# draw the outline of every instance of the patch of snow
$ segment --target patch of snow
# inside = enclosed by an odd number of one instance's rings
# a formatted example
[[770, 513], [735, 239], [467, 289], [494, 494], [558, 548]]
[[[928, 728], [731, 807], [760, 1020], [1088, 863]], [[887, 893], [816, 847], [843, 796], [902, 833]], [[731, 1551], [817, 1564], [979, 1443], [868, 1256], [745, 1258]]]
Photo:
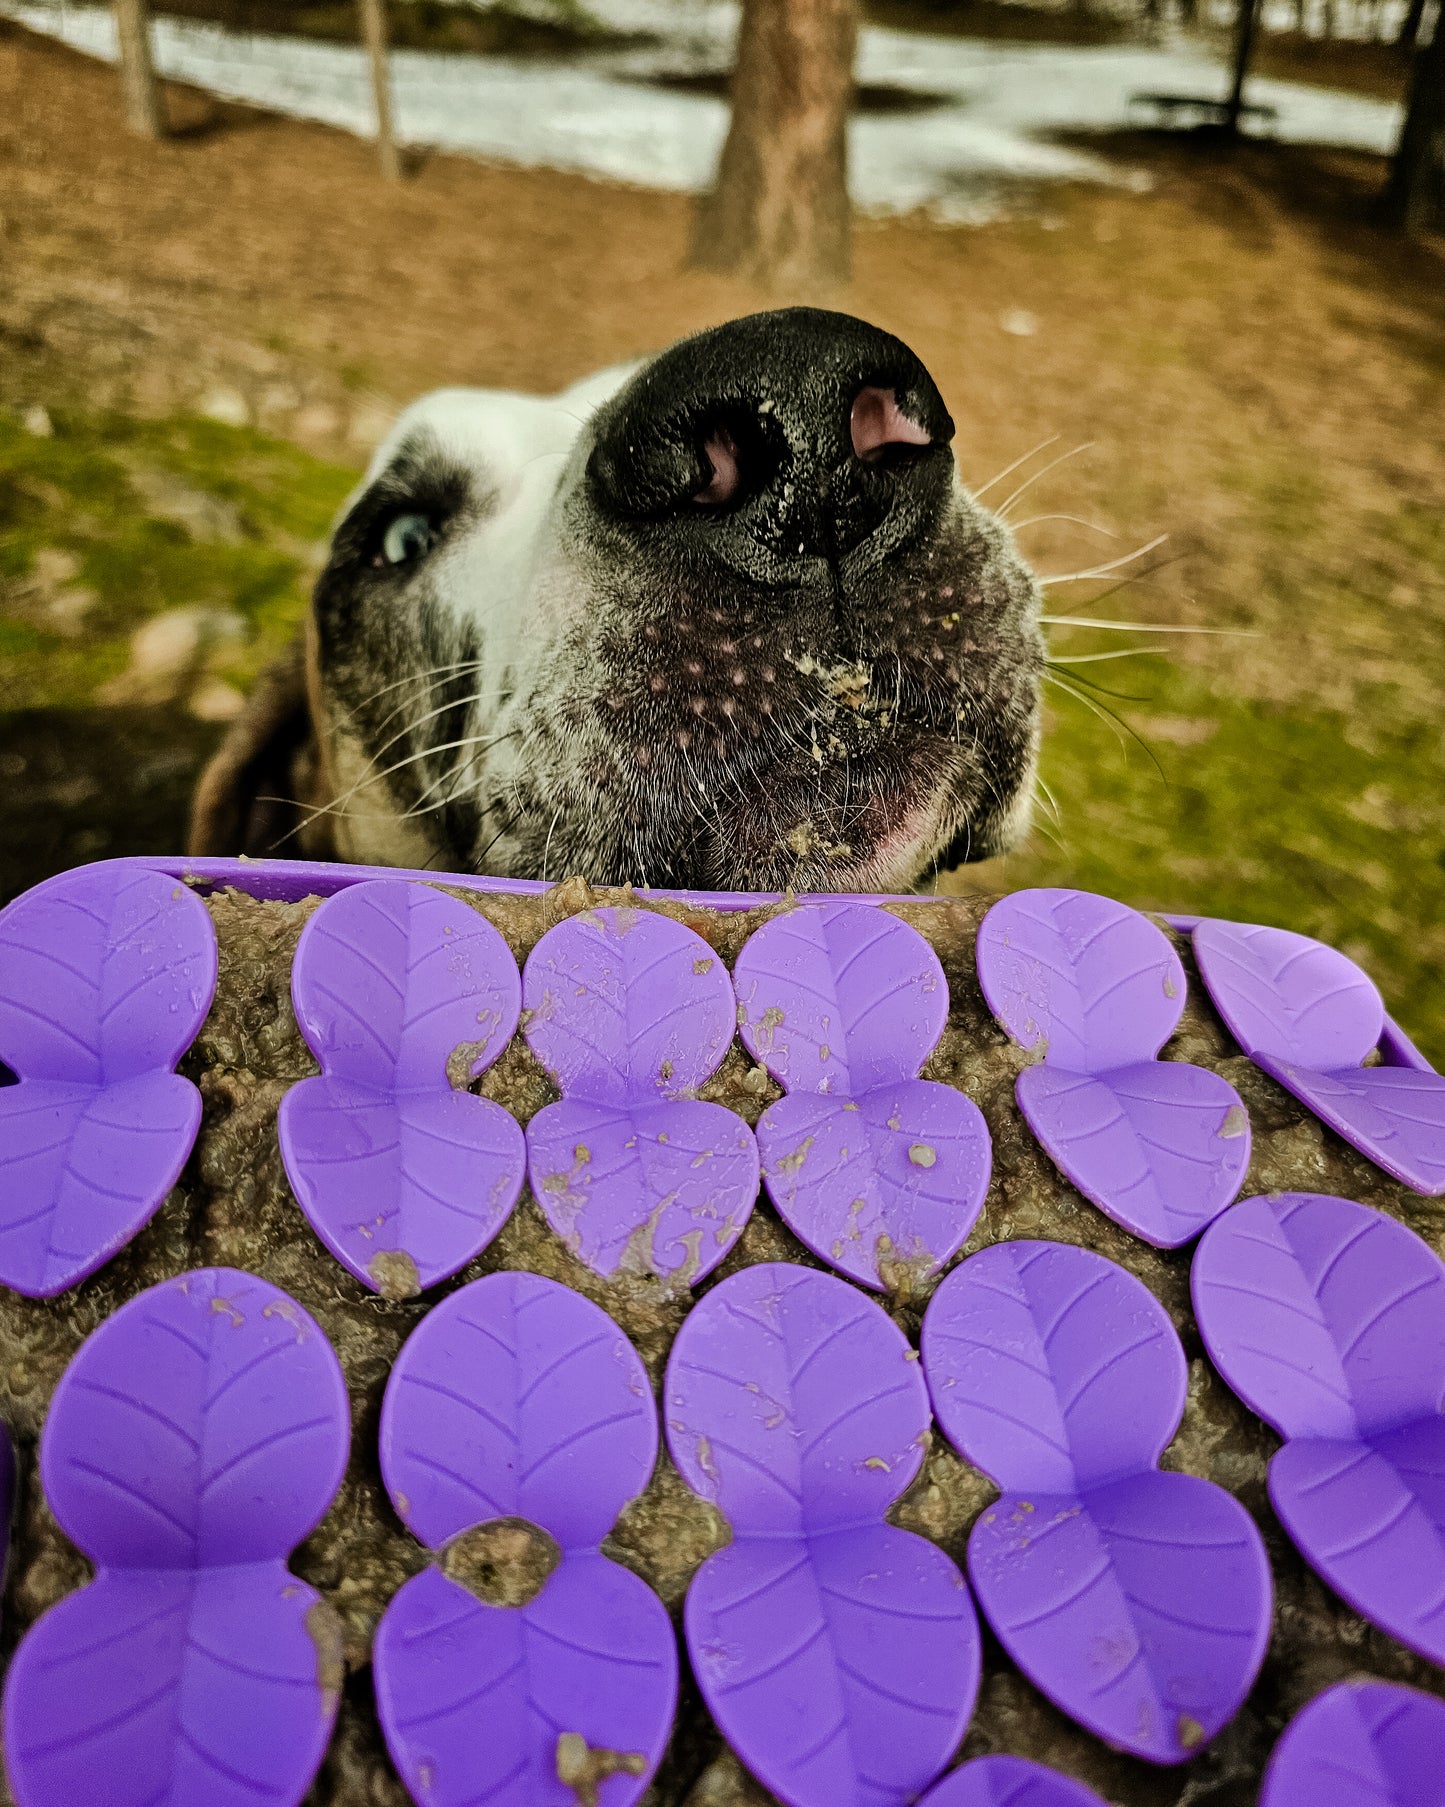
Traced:
[[[983, 41], [867, 27], [860, 36], [858, 80], [935, 97], [936, 104], [902, 112], [861, 115], [850, 124], [851, 190], [860, 209], [878, 215], [922, 208], [949, 222], [983, 221], [1004, 209], [1009, 187], [1074, 179], [1147, 188], [1147, 179], [1056, 135], [1109, 131], [1130, 124], [1130, 96], [1150, 90], [1222, 98], [1229, 78], [1220, 60], [1191, 43], [1081, 47]], [[727, 126], [727, 108], [718, 96], [659, 85], [669, 77], [720, 73], [729, 67], [738, 12], [729, 0], [590, 0], [590, 9], [616, 30], [651, 34], [654, 43], [588, 48], [566, 58], [528, 59], [394, 50], [390, 66], [399, 139], [531, 167], [546, 166], [659, 189], [695, 192], [709, 185]], [[367, 67], [360, 47], [231, 33], [215, 25], [163, 17], [154, 22], [155, 59], [160, 72], [230, 98], [370, 136], [375, 125]], [[1399, 132], [1398, 104], [1256, 77], [1249, 97], [1279, 109], [1272, 133], [1287, 142], [1316, 142], [1387, 153]], [[114, 61], [117, 41], [110, 9], [0, 0], [0, 12], [89, 54]]]

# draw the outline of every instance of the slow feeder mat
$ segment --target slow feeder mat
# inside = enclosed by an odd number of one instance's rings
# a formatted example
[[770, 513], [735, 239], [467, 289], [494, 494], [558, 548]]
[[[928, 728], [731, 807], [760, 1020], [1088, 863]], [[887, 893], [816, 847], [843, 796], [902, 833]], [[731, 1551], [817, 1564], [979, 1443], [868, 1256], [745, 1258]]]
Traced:
[[[375, 1718], [372, 1655], [380, 1616], [412, 1577], [437, 1564], [392, 1508], [378, 1465], [377, 1427], [386, 1379], [410, 1333], [463, 1285], [494, 1272], [534, 1271], [600, 1304], [637, 1350], [654, 1390], [687, 1314], [733, 1275], [765, 1262], [819, 1272], [819, 1260], [761, 1197], [723, 1264], [693, 1292], [676, 1277], [623, 1263], [606, 1278], [569, 1250], [526, 1189], [487, 1247], [452, 1277], [411, 1298], [387, 1298], [353, 1276], [310, 1227], [287, 1182], [275, 1136], [279, 1102], [320, 1067], [297, 1027], [291, 1001], [297, 939], [322, 902], [369, 880], [414, 880], [465, 904], [500, 933], [519, 972], [546, 931], [598, 909], [629, 908], [680, 923], [701, 937], [728, 973], [755, 931], [796, 908], [785, 900], [673, 898], [591, 890], [578, 879], [546, 890], [334, 866], [139, 860], [103, 870], [157, 873], [204, 905], [220, 956], [216, 1000], [179, 1067], [205, 1106], [193, 1156], [149, 1223], [83, 1283], [47, 1303], [0, 1291], [0, 1410], [14, 1434], [22, 1474], [3, 1618], [9, 1640], [88, 1579], [85, 1562], [42, 1508], [35, 1449], [58, 1379], [86, 1335], [149, 1286], [207, 1266], [247, 1270], [283, 1290], [319, 1324], [343, 1363], [357, 1428], [350, 1469], [334, 1507], [290, 1560], [297, 1582], [314, 1587], [339, 1615], [346, 1677], [334, 1732], [308, 1807], [407, 1807]], [[882, 912], [924, 937], [947, 983], [947, 1019], [918, 1076], [972, 1099], [984, 1116], [994, 1153], [990, 1191], [962, 1254], [1010, 1239], [1089, 1245], [1139, 1278], [1171, 1315], [1191, 1362], [1191, 1393], [1163, 1466], [1225, 1483], [1264, 1529], [1280, 1611], [1259, 1687], [1220, 1734], [1177, 1768], [1159, 1768], [1109, 1749], [1046, 1702], [990, 1641], [984, 1645], [978, 1702], [956, 1762], [991, 1751], [1036, 1759], [1120, 1807], [1171, 1807], [1187, 1790], [1256, 1796], [1280, 1724], [1324, 1688], [1360, 1674], [1438, 1694], [1441, 1673], [1362, 1620], [1315, 1579], [1270, 1515], [1265, 1473], [1277, 1439], [1207, 1365], [1191, 1313], [1187, 1252], [1155, 1249], [1113, 1223], [1065, 1180], [1018, 1113], [1013, 1087], [1031, 1056], [1010, 1040], [985, 1006], [976, 978], [974, 943], [986, 900], [887, 901]], [[1253, 1152], [1244, 1193], [1313, 1189], [1359, 1200], [1439, 1242], [1438, 1210], [1342, 1142], [1244, 1055], [1214, 1013], [1194, 970], [1188, 937], [1170, 935], [1188, 981], [1183, 1015], [1160, 1064], [1181, 1058], [1232, 1083], [1252, 1118]], [[623, 1508], [597, 1559], [630, 1569], [663, 1601], [680, 1635], [689, 1581], [731, 1535], [718, 1508], [690, 1489], [663, 1455], [639, 1498]], [[658, 1807], [755, 1807], [771, 1798], [728, 1753], [701, 1701], [684, 1689], [670, 1746], [650, 1787]], [[971, 1528], [996, 1499], [992, 1484], [953, 1455], [935, 1431], [888, 1522], [923, 1537], [963, 1568]], [[467, 1087], [526, 1127], [560, 1092], [520, 1030]], [[696, 1094], [750, 1129], [783, 1092], [767, 1067], [735, 1035]], [[836, 1279], [914, 1338], [934, 1281], [902, 1266], [884, 1294]], [[563, 1749], [574, 1795], [596, 1775], [587, 1751]], [[620, 1770], [596, 1784], [600, 1803], [631, 1780]], [[519, 1580], [504, 1553], [491, 1566], [502, 1583]]]

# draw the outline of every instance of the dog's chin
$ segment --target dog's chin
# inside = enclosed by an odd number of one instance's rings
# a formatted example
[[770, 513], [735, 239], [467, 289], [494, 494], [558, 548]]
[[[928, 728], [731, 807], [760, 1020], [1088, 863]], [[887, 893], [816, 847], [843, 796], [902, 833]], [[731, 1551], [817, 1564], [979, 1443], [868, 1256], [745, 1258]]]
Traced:
[[775, 770], [723, 799], [694, 842], [702, 859], [687, 861], [684, 883], [728, 891], [897, 893], [911, 891], [954, 865], [1004, 852], [1028, 831], [1030, 782], [1006, 799], [998, 798], [956, 744], [929, 735], [881, 760], [857, 760], [820, 771]]

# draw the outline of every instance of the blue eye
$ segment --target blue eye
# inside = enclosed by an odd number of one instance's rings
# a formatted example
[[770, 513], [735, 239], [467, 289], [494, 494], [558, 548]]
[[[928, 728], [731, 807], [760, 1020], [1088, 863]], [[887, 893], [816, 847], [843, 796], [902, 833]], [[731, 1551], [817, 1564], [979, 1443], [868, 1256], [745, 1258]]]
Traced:
[[435, 543], [438, 536], [431, 518], [419, 513], [405, 513], [397, 516], [388, 525], [376, 561], [378, 565], [398, 566], [421, 559]]

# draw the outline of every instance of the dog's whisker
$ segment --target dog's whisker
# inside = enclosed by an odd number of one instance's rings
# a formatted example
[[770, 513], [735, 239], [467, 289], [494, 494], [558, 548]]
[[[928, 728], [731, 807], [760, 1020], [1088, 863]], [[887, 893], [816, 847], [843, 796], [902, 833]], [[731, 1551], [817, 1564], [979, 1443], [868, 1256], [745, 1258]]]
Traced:
[[1163, 634], [1205, 635], [1244, 637], [1258, 637], [1258, 630], [1219, 628], [1191, 625], [1162, 624], [1137, 621], [1110, 621], [1103, 618], [1044, 615], [1039, 618], [1041, 625], [1050, 626], [1083, 628], [1110, 631], [1136, 631]]
[[554, 812], [549, 828], [544, 848], [540, 874], [543, 884], [548, 883], [548, 869], [552, 837], [562, 812], [560, 804]]
[[1114, 651], [1046, 658], [1045, 664], [1049, 669], [1100, 662], [1109, 662], [1143, 656], [1164, 657], [1160, 649], [1148, 647], [1137, 647]]
[[[419, 795], [416, 803], [402, 813], [402, 819], [424, 815], [444, 808], [457, 801], [467, 793], [468, 788], [475, 789], [476, 780], [474, 775], [470, 786], [455, 782], [447, 795], [429, 803], [423, 802], [431, 793], [449, 780], [458, 780], [464, 775], [456, 766], [437, 776]], [[497, 745], [518, 737], [521, 729], [515, 729], [496, 737], [488, 744]]]
[[[458, 740], [427, 748], [382, 770], [367, 775], [326, 804], [315, 806], [293, 832], [299, 832], [321, 818], [330, 815], [342, 816], [353, 799], [364, 790], [433, 755], [467, 746], [484, 746], [492, 743], [484, 736], [469, 736]], [[375, 812], [381, 816], [390, 812]]]
[[417, 683], [434, 676], [460, 672], [469, 669], [481, 670], [481, 660], [474, 659], [436, 666], [421, 671], [409, 673], [370, 693], [338, 718], [341, 722], [349, 722], [361, 711], [369, 708], [387, 694], [408, 684]]
[[1059, 440], [1060, 435], [1056, 433], [1045, 439], [1000, 471], [981, 486], [974, 488], [971, 492], [975, 498], [982, 497], [987, 491], [1019, 469], [1040, 453]]
[[1018, 499], [1037, 483], [1064, 463], [1092, 449], [1095, 442], [1086, 442], [1052, 460], [1015, 489], [993, 512], [1001, 519], [1007, 520], [1007, 511]]
[[1074, 524], [1115, 540], [1122, 538], [1121, 534], [1087, 518], [1065, 513], [1050, 513], [1011, 524], [1011, 530], [1017, 534], [1031, 527], [1046, 523], [1059, 522]]
[[[391, 723], [408, 709], [408, 701], [402, 701], [394, 706], [377, 724], [375, 730], [377, 734], [384, 733]], [[465, 667], [457, 667], [453, 675], [457, 678], [481, 674], [483, 667], [481, 662], [477, 661], [469, 670]], [[430, 695], [437, 689], [435, 682], [428, 684], [428, 697], [417, 700], [429, 700]], [[468, 703], [481, 701], [480, 693], [474, 693], [472, 697], [463, 700]], [[405, 733], [406, 728], [400, 732]]]
[[1103, 564], [1070, 573], [1056, 574], [1040, 574], [1038, 580], [1041, 587], [1047, 589], [1056, 585], [1104, 577], [1126, 567], [1164, 543], [1168, 539], [1168, 534], [1161, 534], [1146, 544], [1125, 555]]
[[1167, 783], [1167, 775], [1155, 752], [1133, 726], [1116, 712], [1102, 704], [1085, 690], [1075, 686], [1072, 681], [1055, 672], [1045, 671], [1045, 682], [1051, 682], [1088, 708], [1091, 712], [1109, 724], [1123, 748], [1127, 749], [1126, 734], [1138, 744], [1150, 760], [1160, 777]]
[[405, 726], [379, 747], [369, 757], [369, 763], [374, 765], [384, 754], [426, 724], [456, 709], [469, 708], [483, 700], [479, 692], [469, 696], [448, 701], [420, 716], [410, 719]]

